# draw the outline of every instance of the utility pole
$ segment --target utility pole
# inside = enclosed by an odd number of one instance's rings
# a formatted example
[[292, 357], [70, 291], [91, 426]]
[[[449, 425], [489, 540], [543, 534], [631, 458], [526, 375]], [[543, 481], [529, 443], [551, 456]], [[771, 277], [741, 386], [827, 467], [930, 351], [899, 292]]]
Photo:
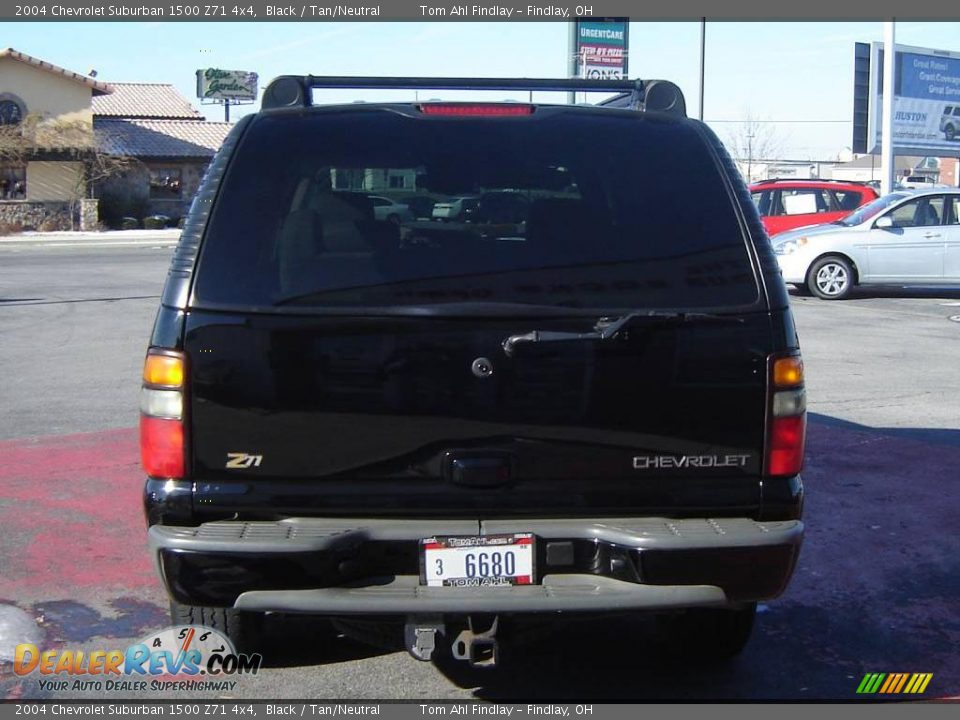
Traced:
[[893, 19], [884, 22], [884, 63], [883, 70], [884, 74], [883, 91], [882, 116], [881, 158], [881, 196], [889, 193], [893, 190], [894, 173], [893, 124], [895, 58], [895, 23]]
[[704, 99], [705, 77], [705, 40], [706, 18], [702, 16], [700, 27], [700, 66], [699, 89], [699, 120], [702, 122], [704, 118]]

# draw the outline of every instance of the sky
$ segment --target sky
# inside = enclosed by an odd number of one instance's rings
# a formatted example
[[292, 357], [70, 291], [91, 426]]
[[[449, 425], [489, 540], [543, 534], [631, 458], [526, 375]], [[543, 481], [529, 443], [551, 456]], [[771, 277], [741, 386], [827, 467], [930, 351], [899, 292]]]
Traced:
[[[531, 77], [562, 77], [567, 73], [567, 22], [360, 22], [245, 22], [125, 22], [105, 23], [6, 23], [0, 43], [83, 75], [94, 68], [103, 82], [170, 82], [197, 107], [195, 70], [209, 67], [257, 72], [262, 86], [281, 74]], [[706, 22], [704, 119], [726, 143], [745, 134], [744, 121], [749, 117], [759, 123], [782, 159], [831, 160], [852, 144], [852, 99], [854, 43], [883, 40], [882, 22], [754, 22]], [[699, 116], [700, 23], [639, 21], [630, 24], [629, 73], [632, 78], [662, 78], [678, 83], [686, 97], [689, 116]], [[897, 22], [897, 44], [960, 52], [960, 22]], [[414, 99], [409, 91], [378, 92], [338, 91], [322, 96], [330, 101]], [[222, 106], [200, 107], [210, 120], [223, 120]], [[257, 104], [231, 109], [231, 120], [257, 109]], [[429, 98], [460, 99], [466, 95], [430, 91]], [[562, 95], [535, 94], [539, 102], [562, 101]], [[518, 97], [504, 93], [492, 99]]]

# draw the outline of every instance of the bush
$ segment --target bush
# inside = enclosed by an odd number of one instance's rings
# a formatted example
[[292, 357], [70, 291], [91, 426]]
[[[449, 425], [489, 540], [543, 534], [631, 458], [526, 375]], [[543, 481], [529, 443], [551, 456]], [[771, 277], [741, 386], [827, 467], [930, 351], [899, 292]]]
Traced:
[[41, 232], [51, 232], [68, 231], [73, 229], [69, 217], [58, 214], [56, 215], [49, 215], [42, 220], [37, 226], [37, 230]]
[[14, 222], [0, 221], [0, 236], [6, 236], [20, 233], [24, 230], [24, 226], [18, 222]]
[[139, 222], [136, 218], [132, 217], [124, 217], [120, 222], [120, 229], [125, 230], [131, 230], [139, 228]]
[[170, 217], [163, 215], [152, 215], [143, 219], [143, 227], [146, 229], [164, 229], [170, 225]]
[[121, 189], [109, 188], [103, 188], [100, 195], [99, 214], [100, 219], [110, 227], [115, 229], [123, 228], [123, 223], [126, 218], [136, 218], [143, 217], [149, 212], [148, 201], [145, 197], [135, 196]]

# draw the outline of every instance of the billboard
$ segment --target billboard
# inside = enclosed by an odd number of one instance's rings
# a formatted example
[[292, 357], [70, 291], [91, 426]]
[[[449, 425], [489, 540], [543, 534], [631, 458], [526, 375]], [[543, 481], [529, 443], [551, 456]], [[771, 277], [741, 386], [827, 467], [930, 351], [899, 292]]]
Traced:
[[197, 98], [204, 100], [254, 101], [257, 96], [258, 74], [253, 72], [223, 70], [219, 69], [210, 68], [196, 70], [197, 84]]
[[628, 77], [628, 53], [629, 23], [627, 18], [604, 18], [584, 20], [579, 19], [575, 21], [575, 54], [577, 61], [577, 76], [588, 79], [624, 79]]
[[[893, 122], [893, 144], [895, 152], [903, 154], [960, 156], [960, 53], [954, 52], [897, 45], [895, 59]], [[870, 82], [870, 97], [873, 101], [869, 114], [867, 137], [873, 152], [878, 152], [881, 144], [883, 89], [883, 42], [871, 43]]]

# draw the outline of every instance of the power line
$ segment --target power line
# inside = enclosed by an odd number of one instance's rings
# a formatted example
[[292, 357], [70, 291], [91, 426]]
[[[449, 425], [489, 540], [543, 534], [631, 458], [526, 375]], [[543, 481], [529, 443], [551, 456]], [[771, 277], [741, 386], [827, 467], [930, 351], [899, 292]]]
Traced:
[[707, 119], [705, 123], [750, 123], [760, 125], [767, 123], [798, 123], [811, 124], [834, 123], [849, 123], [853, 120], [814, 120], [810, 119], [806, 120], [751, 120], [741, 119], [737, 120], [729, 119]]

